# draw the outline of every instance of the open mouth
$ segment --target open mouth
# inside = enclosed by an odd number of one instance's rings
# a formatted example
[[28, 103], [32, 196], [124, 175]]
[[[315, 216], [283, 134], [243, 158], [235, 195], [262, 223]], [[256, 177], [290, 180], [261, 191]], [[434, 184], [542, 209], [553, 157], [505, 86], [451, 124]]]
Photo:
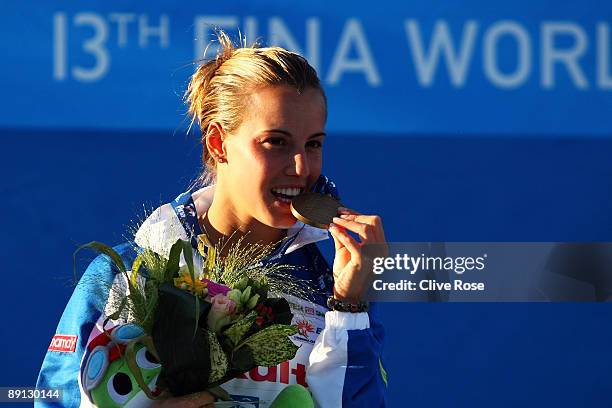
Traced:
[[271, 192], [276, 198], [282, 202], [287, 203], [291, 203], [291, 200], [296, 196], [300, 194], [304, 191], [304, 188], [298, 187], [284, 187], [282, 188], [271, 188]]

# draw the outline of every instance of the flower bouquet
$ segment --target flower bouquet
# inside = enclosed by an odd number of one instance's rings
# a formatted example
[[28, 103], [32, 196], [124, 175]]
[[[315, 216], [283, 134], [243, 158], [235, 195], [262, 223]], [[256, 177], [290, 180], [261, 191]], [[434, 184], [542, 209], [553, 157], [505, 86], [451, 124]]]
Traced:
[[[114, 249], [96, 241], [78, 248], [91, 248], [108, 256], [123, 278], [124, 285], [118, 296], [112, 297], [112, 313], [105, 319], [104, 328], [110, 320], [123, 323], [103, 332], [89, 347], [81, 382], [90, 399], [95, 405], [110, 406], [108, 392], [125, 396], [116, 406], [123, 406], [137, 393], [146, 395], [144, 407], [162, 393], [180, 396], [206, 390], [222, 400], [229, 401], [231, 396], [218, 386], [257, 366], [271, 367], [293, 358], [298, 348], [289, 337], [299, 330], [291, 321], [293, 317], [288, 302], [279, 295], [285, 291], [308, 297], [311, 290], [305, 282], [293, 278], [289, 272], [292, 266], [264, 262], [275, 246], [258, 244], [246, 245], [240, 240], [228, 250], [225, 256], [218, 256], [219, 249], [211, 246], [205, 235], [199, 235], [198, 251], [203, 260], [201, 268], [195, 269], [193, 248], [189, 242], [177, 239], [166, 258], [148, 249], [140, 249], [129, 270]], [[118, 382], [117, 369], [124, 374], [123, 386]], [[109, 370], [116, 359], [126, 363]]]

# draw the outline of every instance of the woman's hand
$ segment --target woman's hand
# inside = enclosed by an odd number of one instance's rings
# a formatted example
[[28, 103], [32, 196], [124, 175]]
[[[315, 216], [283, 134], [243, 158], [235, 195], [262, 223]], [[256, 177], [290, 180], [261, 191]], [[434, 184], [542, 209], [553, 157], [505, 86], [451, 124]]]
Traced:
[[[361, 300], [367, 291], [372, 271], [369, 260], [374, 256], [387, 256], [388, 252], [381, 217], [374, 215], [363, 215], [345, 208], [339, 208], [339, 217], [334, 217], [329, 229], [335, 244], [335, 256], [333, 265], [334, 285], [334, 295], [337, 299], [355, 303]], [[377, 244], [370, 246], [366, 257], [363, 252], [363, 245]], [[360, 243], [350, 235], [347, 230], [359, 235]]]
[[187, 408], [215, 408], [215, 396], [206, 391], [196, 393], [179, 397], [174, 397], [164, 398], [163, 393], [160, 399], [155, 400], [152, 406], [156, 408], [174, 407]]

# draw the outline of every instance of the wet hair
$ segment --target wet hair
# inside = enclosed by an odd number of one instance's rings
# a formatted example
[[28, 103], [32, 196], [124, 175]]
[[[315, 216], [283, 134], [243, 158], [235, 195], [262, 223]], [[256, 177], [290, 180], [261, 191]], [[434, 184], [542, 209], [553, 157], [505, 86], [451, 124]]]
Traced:
[[202, 64], [192, 76], [184, 96], [191, 119], [191, 128], [196, 121], [200, 129], [203, 147], [202, 159], [204, 168], [200, 182], [207, 185], [215, 180], [216, 163], [207, 148], [205, 141], [209, 126], [213, 122], [219, 123], [226, 134], [234, 131], [241, 125], [246, 109], [248, 95], [259, 88], [267, 86], [289, 86], [295, 88], [300, 93], [309, 88], [314, 88], [320, 90], [325, 101], [325, 96], [315, 69], [300, 55], [279, 47], [259, 47], [258, 43], [246, 47], [246, 43], [236, 46], [224, 31], [218, 30], [216, 34], [219, 47], [216, 57]]

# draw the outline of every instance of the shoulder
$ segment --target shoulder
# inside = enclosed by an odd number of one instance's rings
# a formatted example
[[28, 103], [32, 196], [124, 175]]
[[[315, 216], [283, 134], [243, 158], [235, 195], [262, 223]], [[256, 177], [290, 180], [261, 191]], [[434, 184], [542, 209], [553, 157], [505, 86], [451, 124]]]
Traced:
[[[112, 280], [119, 271], [109, 256], [104, 254], [100, 254], [91, 261], [82, 277], [80, 281], [83, 282], [83, 278], [96, 276], [100, 279], [105, 280], [109, 279]], [[128, 270], [136, 255], [135, 244], [128, 242], [127, 242], [111, 247], [119, 256]]]
[[[167, 257], [174, 242], [179, 239], [187, 240], [188, 238], [185, 228], [179, 219], [177, 215], [175, 207], [171, 204], [164, 204], [151, 213], [139, 228], [135, 236], [135, 243], [140, 247], [149, 249], [163, 256]], [[184, 210], [179, 207], [179, 211]]]

